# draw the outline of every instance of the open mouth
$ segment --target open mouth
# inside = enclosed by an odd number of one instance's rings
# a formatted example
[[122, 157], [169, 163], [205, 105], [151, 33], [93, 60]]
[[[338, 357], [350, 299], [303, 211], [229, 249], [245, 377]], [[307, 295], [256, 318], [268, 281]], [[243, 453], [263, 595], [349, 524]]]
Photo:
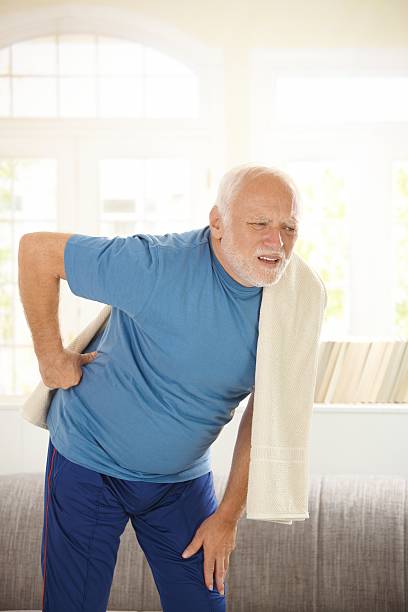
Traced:
[[270, 267], [277, 267], [279, 264], [281, 260], [280, 258], [273, 258], [259, 257], [258, 255], [258, 259], [261, 263]]

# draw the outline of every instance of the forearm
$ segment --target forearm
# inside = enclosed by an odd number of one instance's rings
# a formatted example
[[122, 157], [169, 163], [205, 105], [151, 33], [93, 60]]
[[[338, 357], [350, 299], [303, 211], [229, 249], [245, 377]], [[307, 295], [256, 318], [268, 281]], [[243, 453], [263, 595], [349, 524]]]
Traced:
[[223, 514], [229, 519], [235, 521], [239, 520], [245, 508], [247, 495], [250, 455], [253, 407], [253, 393], [252, 393], [246, 409], [240, 423], [239, 429], [234, 449], [232, 462], [229, 477], [223, 498], [219, 505], [218, 511]]
[[39, 234], [23, 236], [20, 241], [18, 255], [18, 277], [20, 297], [33, 340], [34, 350], [38, 359], [45, 358], [63, 349], [58, 318], [59, 297], [60, 277], [49, 273], [47, 266], [47, 260], [49, 256], [46, 250], [46, 243]]

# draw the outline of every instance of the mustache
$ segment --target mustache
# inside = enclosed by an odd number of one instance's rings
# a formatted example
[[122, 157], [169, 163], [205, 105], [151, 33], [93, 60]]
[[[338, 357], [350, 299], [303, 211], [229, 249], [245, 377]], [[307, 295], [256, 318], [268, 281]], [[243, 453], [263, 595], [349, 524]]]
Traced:
[[276, 252], [272, 253], [268, 253], [262, 252], [264, 253], [258, 253], [257, 256], [258, 257], [262, 256], [263, 257], [278, 258], [283, 260], [286, 257], [284, 253], [280, 253]]

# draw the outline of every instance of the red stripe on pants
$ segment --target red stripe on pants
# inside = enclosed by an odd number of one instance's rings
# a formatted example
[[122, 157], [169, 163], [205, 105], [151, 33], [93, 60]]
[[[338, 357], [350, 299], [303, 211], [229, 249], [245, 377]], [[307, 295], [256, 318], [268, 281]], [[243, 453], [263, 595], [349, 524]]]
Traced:
[[42, 610], [44, 610], [45, 587], [46, 575], [46, 552], [47, 538], [48, 516], [48, 505], [49, 501], [50, 483], [50, 478], [52, 473], [53, 463], [54, 458], [56, 451], [55, 447], [52, 456], [50, 470], [48, 476], [48, 488], [47, 492], [46, 515], [45, 535], [44, 552], [44, 570], [43, 589], [42, 606]]

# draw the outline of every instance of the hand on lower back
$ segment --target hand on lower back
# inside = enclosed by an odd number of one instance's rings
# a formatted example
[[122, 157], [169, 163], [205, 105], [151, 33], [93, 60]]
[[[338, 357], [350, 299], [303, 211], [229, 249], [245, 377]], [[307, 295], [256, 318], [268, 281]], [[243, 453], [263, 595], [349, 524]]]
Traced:
[[67, 389], [78, 384], [82, 377], [82, 367], [93, 361], [97, 355], [97, 351], [82, 354], [66, 348], [56, 354], [46, 356], [38, 360], [41, 377], [44, 384], [51, 389], [58, 388]]

